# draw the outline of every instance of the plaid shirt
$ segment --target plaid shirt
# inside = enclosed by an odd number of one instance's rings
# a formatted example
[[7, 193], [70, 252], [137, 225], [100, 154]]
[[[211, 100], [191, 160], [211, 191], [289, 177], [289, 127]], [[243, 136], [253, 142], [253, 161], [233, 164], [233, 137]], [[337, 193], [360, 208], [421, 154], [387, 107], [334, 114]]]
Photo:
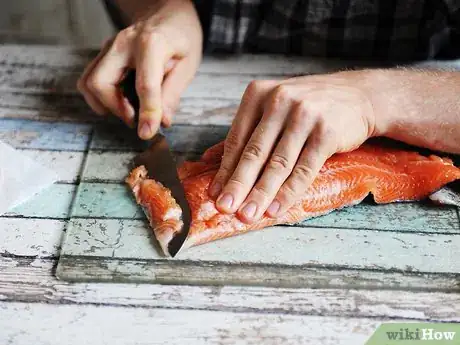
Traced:
[[451, 58], [460, 58], [460, 0], [194, 0], [205, 34], [205, 51], [212, 53], [269, 53], [303, 55], [342, 58], [400, 61]]

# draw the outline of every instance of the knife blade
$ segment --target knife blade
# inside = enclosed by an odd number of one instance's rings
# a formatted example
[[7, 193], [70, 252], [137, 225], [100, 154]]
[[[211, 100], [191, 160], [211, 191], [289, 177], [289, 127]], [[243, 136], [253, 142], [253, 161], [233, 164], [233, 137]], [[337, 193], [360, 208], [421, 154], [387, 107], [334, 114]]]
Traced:
[[[166, 188], [170, 189], [172, 195], [182, 210], [182, 216], [183, 226], [180, 232], [175, 235], [168, 245], [168, 251], [172, 257], [175, 257], [184, 244], [189, 232], [191, 221], [191, 212], [190, 207], [186, 198], [185, 191], [177, 173], [177, 166], [175, 158], [170, 149], [168, 141], [161, 127], [158, 132], [151, 140], [144, 141], [139, 138], [143, 145], [147, 145], [147, 149], [133, 158], [133, 163], [135, 167], [144, 165], [148, 172], [148, 177], [162, 183]], [[135, 89], [135, 70], [130, 70], [120, 85], [123, 93], [135, 110], [135, 128], [137, 128], [139, 113], [139, 99]]]

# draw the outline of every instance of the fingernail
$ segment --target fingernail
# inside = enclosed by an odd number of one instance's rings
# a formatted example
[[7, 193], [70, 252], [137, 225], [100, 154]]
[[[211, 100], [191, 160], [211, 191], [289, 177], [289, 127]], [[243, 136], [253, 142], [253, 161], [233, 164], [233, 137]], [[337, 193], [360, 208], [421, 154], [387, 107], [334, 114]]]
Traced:
[[151, 134], [151, 128], [149, 124], [148, 123], [144, 123], [141, 128], [140, 133], [140, 137], [144, 139], [146, 139], [150, 138]]
[[251, 202], [249, 203], [243, 207], [242, 212], [247, 218], [253, 218], [255, 215], [257, 210], [257, 206], [255, 202]]
[[220, 207], [228, 209], [230, 209], [233, 203], [233, 198], [231, 194], [225, 193], [227, 194], [225, 194], [218, 198], [217, 203]]
[[216, 198], [220, 193], [222, 189], [222, 185], [218, 182], [214, 183], [216, 184], [213, 184], [210, 190], [210, 196], [214, 198]]
[[276, 200], [272, 202], [268, 208], [267, 211], [270, 215], [274, 215], [273, 216], [277, 214], [280, 208], [280, 203]]

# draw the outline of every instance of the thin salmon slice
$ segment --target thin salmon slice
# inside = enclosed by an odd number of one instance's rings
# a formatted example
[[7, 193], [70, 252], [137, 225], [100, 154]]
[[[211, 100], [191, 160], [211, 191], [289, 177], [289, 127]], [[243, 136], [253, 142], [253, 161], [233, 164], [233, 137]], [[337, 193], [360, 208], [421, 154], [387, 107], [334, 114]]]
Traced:
[[[188, 236], [181, 250], [213, 241], [280, 224], [294, 224], [313, 217], [321, 216], [342, 208], [358, 204], [371, 193], [376, 203], [381, 204], [396, 202], [418, 201], [427, 198], [435, 192], [437, 202], [443, 202], [439, 197], [439, 191], [447, 184], [460, 178], [460, 171], [449, 158], [442, 158], [435, 155], [423, 156], [417, 152], [379, 145], [366, 143], [352, 152], [335, 154], [327, 160], [313, 184], [306, 190], [302, 199], [293, 206], [283, 215], [277, 218], [271, 218], [266, 215], [254, 224], [247, 224], [239, 220], [238, 215], [221, 213], [215, 208], [215, 203], [208, 195], [208, 188], [218, 170], [223, 152], [223, 141], [207, 150], [198, 161], [186, 161], [178, 167], [179, 176], [183, 184], [192, 214], [192, 221]], [[170, 256], [167, 245], [181, 229], [182, 225], [181, 217], [182, 211], [167, 188], [154, 180], [147, 178], [147, 172], [144, 166], [140, 166], [131, 171], [126, 181], [132, 191], [137, 203], [141, 205], [166, 256]]]

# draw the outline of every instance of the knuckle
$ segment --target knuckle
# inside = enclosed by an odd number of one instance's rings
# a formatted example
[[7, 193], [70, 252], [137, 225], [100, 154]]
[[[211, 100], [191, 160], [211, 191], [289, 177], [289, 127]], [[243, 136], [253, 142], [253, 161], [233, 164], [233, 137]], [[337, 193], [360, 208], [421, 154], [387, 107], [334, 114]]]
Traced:
[[273, 91], [271, 95], [272, 96], [267, 99], [265, 106], [266, 106], [265, 110], [269, 110], [269, 114], [276, 114], [278, 109], [282, 106], [281, 105], [289, 101], [290, 96], [289, 94], [289, 90], [288, 86], [284, 85], [278, 85]]
[[242, 178], [239, 177], [241, 176], [237, 176], [233, 175], [228, 181], [228, 185], [236, 187], [234, 186], [240, 187], [244, 186], [244, 182]]
[[276, 103], [280, 103], [285, 101], [289, 99], [290, 98], [290, 94], [289, 87], [286, 85], [280, 85], [275, 88], [273, 96], [273, 101]]
[[303, 100], [297, 103], [295, 110], [292, 115], [291, 122], [292, 120], [292, 127], [297, 129], [301, 129], [305, 128], [306, 123], [313, 118], [310, 113], [309, 108], [307, 101]]
[[252, 142], [250, 143], [248, 143], [248, 144], [243, 152], [242, 157], [242, 159], [251, 161], [254, 160], [258, 160], [262, 158], [263, 152], [261, 147], [258, 143]]
[[248, 85], [245, 91], [243, 96], [244, 100], [249, 101], [250, 101], [257, 97], [257, 96], [260, 92], [262, 89], [261, 85], [261, 81], [257, 80], [252, 80]]
[[302, 184], [306, 184], [310, 182], [314, 174], [312, 169], [310, 167], [303, 164], [299, 164], [294, 168], [293, 172], [293, 176], [297, 182], [298, 182]]
[[130, 28], [128, 28], [119, 32], [115, 37], [112, 43], [112, 41], [107, 42], [108, 45], [112, 45], [113, 49], [118, 52], [126, 50], [129, 41], [131, 40], [132, 36], [132, 32]]
[[223, 178], [226, 176], [230, 175], [232, 172], [232, 168], [230, 164], [228, 163], [226, 159], [223, 159], [219, 171], [218, 178], [222, 179]]
[[271, 158], [267, 165], [267, 168], [274, 170], [280, 171], [281, 170], [285, 170], [289, 169], [290, 166], [289, 161], [286, 157], [280, 154], [274, 154]]
[[248, 102], [253, 101], [260, 98], [261, 95], [268, 90], [272, 88], [276, 85], [277, 82], [272, 80], [252, 80], [248, 85], [244, 93], [243, 97], [243, 101]]
[[309, 100], [305, 99], [300, 99], [302, 100], [297, 101], [297, 107], [299, 114], [300, 115], [307, 114], [311, 113], [310, 109], [311, 105], [311, 103]]
[[153, 43], [157, 43], [161, 41], [164, 41], [165, 37], [165, 36], [161, 30], [155, 29], [144, 29], [139, 35], [139, 41], [142, 46], [147, 46], [153, 44]]
[[261, 88], [262, 81], [258, 80], [253, 80], [248, 84], [247, 91], [250, 92], [258, 92]]
[[104, 88], [103, 83], [103, 81], [98, 76], [93, 74], [94, 75], [92, 75], [88, 77], [86, 85], [88, 89], [97, 94], [101, 94], [102, 93]]
[[270, 194], [268, 189], [267, 186], [261, 185], [257, 185], [253, 187], [252, 193], [256, 196], [263, 199], [268, 199]]
[[339, 134], [335, 128], [329, 124], [328, 125], [323, 119], [318, 126], [318, 131], [316, 136], [314, 136], [317, 146], [321, 147], [321, 151], [326, 151], [327, 154], [331, 153], [330, 151], [336, 150], [338, 142], [338, 134]]
[[231, 130], [228, 134], [224, 144], [224, 152], [230, 152], [232, 151], [238, 146], [239, 142], [239, 137], [236, 131]]
[[328, 137], [329, 135], [334, 134], [334, 131], [329, 122], [323, 116], [319, 116], [318, 120], [317, 121], [317, 125], [318, 133], [320, 137]]
[[136, 90], [139, 95], [146, 96], [152, 95], [155, 91], [155, 87], [153, 85], [146, 77], [146, 76], [140, 73], [138, 78], [137, 76], [136, 81]]
[[296, 199], [297, 194], [296, 190], [291, 181], [289, 181], [283, 185], [280, 190], [277, 196], [277, 198], [281, 200], [284, 204], [288, 204], [292, 202], [292, 200]]

